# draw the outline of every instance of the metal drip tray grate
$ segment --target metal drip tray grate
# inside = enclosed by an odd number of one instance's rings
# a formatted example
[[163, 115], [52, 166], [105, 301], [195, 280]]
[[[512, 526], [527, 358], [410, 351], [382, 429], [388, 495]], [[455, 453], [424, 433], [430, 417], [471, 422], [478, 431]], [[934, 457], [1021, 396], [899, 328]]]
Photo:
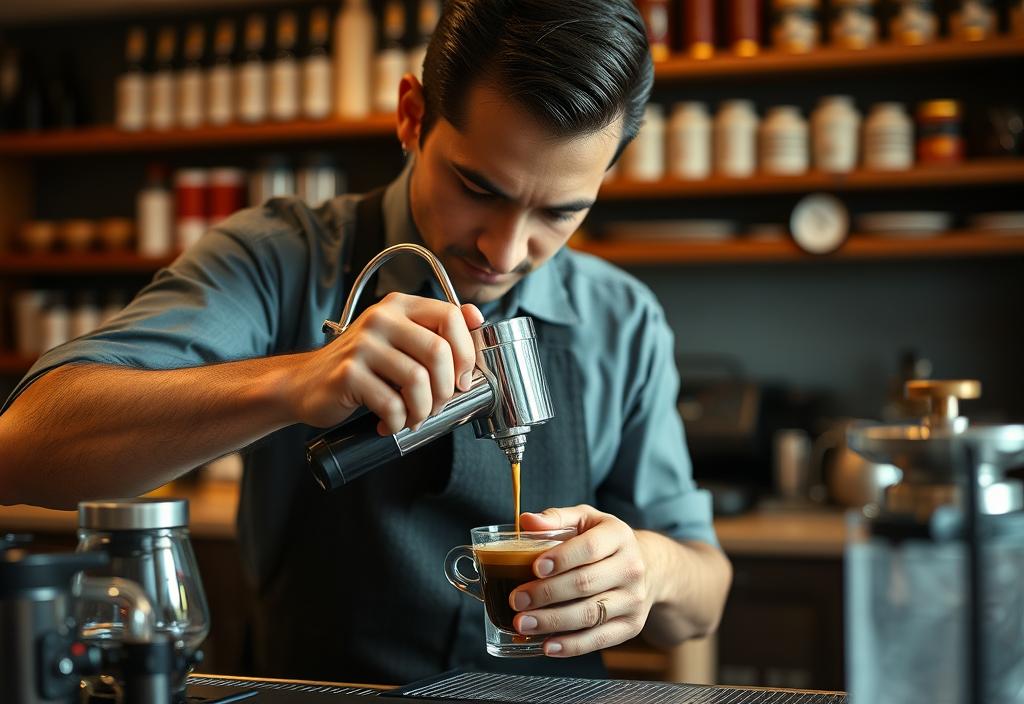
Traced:
[[187, 682], [189, 686], [196, 686], [286, 692], [296, 692], [333, 695], [342, 694], [360, 696], [376, 696], [381, 693], [377, 690], [355, 687], [313, 684], [300, 682], [270, 681], [247, 679], [235, 679], [197, 675], [188, 676]]
[[464, 699], [519, 704], [846, 704], [846, 695], [838, 693], [805, 693], [777, 690], [759, 690], [623, 680], [596, 680], [475, 673], [452, 673], [439, 678], [413, 684], [387, 695], [454, 700]]

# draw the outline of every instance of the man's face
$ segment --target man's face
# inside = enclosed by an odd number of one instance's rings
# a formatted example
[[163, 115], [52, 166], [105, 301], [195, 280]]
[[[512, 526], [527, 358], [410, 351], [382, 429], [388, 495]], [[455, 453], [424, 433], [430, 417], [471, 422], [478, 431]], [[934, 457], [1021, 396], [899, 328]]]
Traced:
[[[464, 128], [460, 131], [445, 119], [438, 119], [420, 149], [417, 138], [405, 140], [417, 157], [410, 188], [411, 208], [414, 221], [427, 246], [442, 260], [462, 300], [481, 304], [499, 299], [521, 279], [553, 256], [576, 230], [594, 202], [606, 170], [618, 148], [622, 127], [621, 118], [600, 132], [569, 138], [555, 139], [526, 112], [486, 85], [479, 85], [467, 95]], [[400, 118], [400, 134], [407, 114]]]

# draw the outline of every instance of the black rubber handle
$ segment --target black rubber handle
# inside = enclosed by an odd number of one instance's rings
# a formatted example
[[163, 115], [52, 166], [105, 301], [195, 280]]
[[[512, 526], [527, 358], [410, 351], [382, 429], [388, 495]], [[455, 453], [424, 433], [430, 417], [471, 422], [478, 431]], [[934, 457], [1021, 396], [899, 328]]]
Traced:
[[402, 454], [393, 435], [380, 436], [376, 429], [379, 419], [373, 414], [365, 410], [351, 419], [319, 436], [307, 444], [307, 459], [316, 481], [324, 490], [333, 491], [371, 470], [387, 462], [400, 458]]

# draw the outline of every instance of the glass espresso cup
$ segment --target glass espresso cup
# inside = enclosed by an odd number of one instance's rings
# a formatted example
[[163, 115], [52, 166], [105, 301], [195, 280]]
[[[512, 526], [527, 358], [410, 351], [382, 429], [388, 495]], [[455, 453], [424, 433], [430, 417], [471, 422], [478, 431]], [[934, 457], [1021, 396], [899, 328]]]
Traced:
[[[571, 528], [543, 531], [521, 531], [517, 534], [513, 525], [491, 525], [471, 529], [471, 544], [455, 547], [446, 555], [444, 568], [447, 579], [457, 589], [483, 602], [485, 606], [484, 624], [487, 652], [495, 657], [525, 657], [543, 655], [542, 645], [548, 634], [530, 636], [519, 634], [514, 628], [513, 619], [517, 612], [510, 607], [509, 594], [519, 586], [537, 579], [533, 571], [533, 562], [546, 550], [576, 535], [576, 528]], [[468, 577], [459, 570], [459, 562], [464, 559], [472, 560], [478, 577]]]

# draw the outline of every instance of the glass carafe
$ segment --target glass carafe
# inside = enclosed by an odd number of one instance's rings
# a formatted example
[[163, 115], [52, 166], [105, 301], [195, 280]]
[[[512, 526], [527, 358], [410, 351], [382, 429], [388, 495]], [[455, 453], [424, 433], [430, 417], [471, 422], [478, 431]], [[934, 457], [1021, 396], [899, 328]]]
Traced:
[[[128, 500], [83, 502], [79, 506], [79, 536], [78, 551], [102, 551], [110, 555], [107, 567], [87, 572], [88, 576], [110, 576], [128, 579], [140, 585], [152, 603], [155, 618], [154, 629], [171, 638], [180, 654], [182, 663], [190, 663], [209, 632], [209, 612], [196, 561], [189, 538], [187, 500], [132, 499]], [[113, 605], [84, 601], [78, 605], [77, 619], [82, 637], [100, 645], [120, 642], [126, 636], [122, 611]], [[92, 693], [97, 696], [117, 697], [118, 673], [106, 673], [105, 678], [89, 683]], [[183, 692], [187, 667], [175, 679], [175, 689]]]

